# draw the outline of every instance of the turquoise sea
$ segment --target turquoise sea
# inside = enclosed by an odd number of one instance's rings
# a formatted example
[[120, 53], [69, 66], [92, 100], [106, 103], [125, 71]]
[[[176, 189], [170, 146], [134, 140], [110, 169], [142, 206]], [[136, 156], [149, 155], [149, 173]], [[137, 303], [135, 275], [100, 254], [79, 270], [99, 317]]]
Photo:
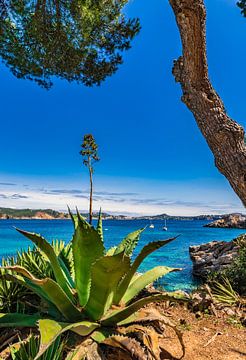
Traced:
[[[192, 277], [192, 264], [189, 255], [189, 246], [203, 243], [215, 240], [224, 240], [228, 241], [245, 232], [244, 230], [228, 229], [204, 228], [203, 225], [207, 222], [198, 220], [192, 221], [167, 221], [168, 231], [166, 232], [162, 231], [163, 222], [158, 220], [153, 222], [156, 227], [153, 229], [147, 228], [142, 235], [138, 246], [135, 253], [148, 242], [167, 238], [179, 235], [178, 239], [152, 254], [146, 259], [139, 270], [144, 271], [149, 269], [154, 266], [163, 265], [182, 268], [183, 270], [179, 272], [171, 274], [158, 281], [158, 285], [162, 286], [168, 290], [181, 289], [188, 291], [198, 285], [197, 280]], [[0, 258], [15, 254], [17, 250], [24, 249], [31, 245], [30, 241], [26, 239], [13, 228], [18, 227], [22, 229], [35, 232], [40, 233], [50, 241], [53, 239], [61, 239], [67, 242], [71, 239], [73, 231], [73, 227], [70, 220], [0, 220]], [[149, 222], [145, 220], [126, 220], [122, 221], [118, 220], [104, 220], [104, 232], [105, 244], [107, 248], [111, 247], [121, 241], [121, 239], [129, 233], [146, 225], [148, 226]]]

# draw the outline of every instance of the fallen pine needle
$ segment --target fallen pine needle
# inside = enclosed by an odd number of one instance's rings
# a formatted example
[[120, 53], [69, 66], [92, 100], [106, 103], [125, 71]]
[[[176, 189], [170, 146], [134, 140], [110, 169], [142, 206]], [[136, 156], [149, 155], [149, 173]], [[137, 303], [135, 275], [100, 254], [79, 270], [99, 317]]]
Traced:
[[220, 332], [216, 332], [218, 333], [214, 334], [204, 346], [205, 347], [206, 347], [214, 341], [218, 335], [222, 335], [222, 333]]

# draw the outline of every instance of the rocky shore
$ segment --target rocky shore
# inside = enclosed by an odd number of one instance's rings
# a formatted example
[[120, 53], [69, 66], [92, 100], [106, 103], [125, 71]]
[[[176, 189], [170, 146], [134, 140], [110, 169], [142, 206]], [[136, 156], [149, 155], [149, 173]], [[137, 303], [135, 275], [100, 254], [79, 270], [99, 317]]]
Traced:
[[242, 214], [229, 214], [231, 215], [223, 216], [223, 218], [214, 221], [214, 222], [204, 225], [204, 227], [208, 227], [225, 228], [231, 228], [246, 229], [246, 216]]
[[194, 246], [190, 246], [189, 250], [191, 259], [193, 263], [193, 275], [197, 276], [201, 278], [206, 279], [208, 275], [212, 272], [217, 272], [223, 270], [230, 265], [238, 254], [240, 247], [237, 241], [234, 240], [229, 242], [221, 241], [213, 241], [205, 244]]

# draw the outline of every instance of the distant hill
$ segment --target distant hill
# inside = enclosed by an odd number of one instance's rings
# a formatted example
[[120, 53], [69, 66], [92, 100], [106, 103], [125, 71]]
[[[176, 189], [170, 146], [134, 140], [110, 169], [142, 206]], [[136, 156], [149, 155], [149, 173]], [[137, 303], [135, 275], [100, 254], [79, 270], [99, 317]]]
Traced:
[[[68, 219], [70, 218], [67, 212], [62, 212], [50, 209], [20, 209], [6, 208], [0, 207], [0, 219]], [[167, 219], [174, 220], [182, 220], [186, 221], [193, 220], [201, 220], [214, 221], [222, 218], [226, 215], [211, 215], [189, 216], [172, 216], [167, 214], [163, 214], [150, 216], [144, 216], [134, 217], [123, 215], [111, 215], [103, 212], [102, 216], [104, 219], [123, 220], [151, 220], [149, 221], [156, 220], [163, 220]], [[98, 213], [93, 213], [93, 217], [98, 217]], [[89, 217], [87, 213], [81, 214], [85, 217]]]
[[27, 219], [31, 218], [36, 219], [34, 218], [46, 219], [67, 218], [68, 218], [68, 214], [54, 210], [50, 209], [23, 209], [3, 208], [1, 206], [0, 211], [0, 219], [18, 218], [22, 219], [23, 218]]
[[159, 214], [161, 215], [146, 216], [136, 217], [136, 219], [147, 220], [169, 220], [167, 219], [176, 220], [188, 220], [186, 221], [193, 220], [205, 220], [212, 221], [217, 220], [223, 217], [225, 215], [207, 215], [189, 216], [174, 216], [166, 214]]

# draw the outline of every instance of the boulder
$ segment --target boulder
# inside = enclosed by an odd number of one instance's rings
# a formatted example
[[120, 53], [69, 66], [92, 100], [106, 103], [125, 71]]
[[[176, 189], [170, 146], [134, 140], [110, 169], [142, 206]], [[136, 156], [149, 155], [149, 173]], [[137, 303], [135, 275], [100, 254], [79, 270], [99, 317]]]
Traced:
[[232, 264], [233, 260], [237, 257], [240, 247], [237, 239], [229, 242], [221, 241], [212, 241], [208, 243], [200, 245], [194, 246], [190, 246], [189, 250], [191, 259], [193, 263], [193, 275], [197, 276], [201, 278], [206, 279], [210, 272], [215, 272], [222, 271], [227, 267]]
[[222, 218], [215, 221], [211, 223], [204, 225], [204, 227], [210, 227], [227, 228], [231, 228], [246, 229], [246, 216], [242, 214], [229, 214], [231, 215], [227, 215]]

